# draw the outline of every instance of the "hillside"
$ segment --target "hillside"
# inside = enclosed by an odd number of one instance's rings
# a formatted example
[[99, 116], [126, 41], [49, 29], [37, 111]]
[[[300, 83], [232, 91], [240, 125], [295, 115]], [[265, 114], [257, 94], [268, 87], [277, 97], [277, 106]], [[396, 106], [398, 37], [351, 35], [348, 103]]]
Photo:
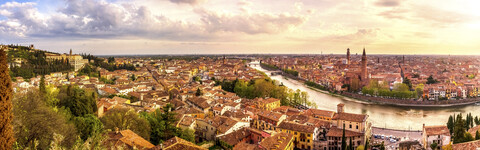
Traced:
[[5, 45], [1, 45], [7, 52], [10, 71], [10, 75], [13, 77], [23, 77], [24, 79], [28, 79], [35, 76], [49, 74], [55, 72], [63, 72], [72, 71], [73, 67], [68, 60], [52, 59], [47, 59], [46, 54], [59, 54], [42, 50], [34, 49], [33, 45], [29, 47], [25, 46]]

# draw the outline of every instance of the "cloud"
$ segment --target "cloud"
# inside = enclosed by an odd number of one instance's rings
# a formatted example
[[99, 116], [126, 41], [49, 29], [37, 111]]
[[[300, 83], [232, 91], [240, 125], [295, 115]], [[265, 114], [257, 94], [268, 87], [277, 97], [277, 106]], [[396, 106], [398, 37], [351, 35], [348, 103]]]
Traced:
[[391, 9], [393, 10], [389, 10], [378, 13], [378, 15], [388, 19], [406, 19], [408, 14], [407, 15], [408, 11], [404, 9]]
[[[307, 20], [307, 16], [297, 14], [281, 13], [277, 14], [264, 12], [235, 13], [211, 11], [204, 8], [198, 8], [191, 12], [200, 18], [198, 21], [192, 20], [187, 21], [183, 20], [175, 20], [167, 16], [154, 14], [148, 6], [137, 6], [131, 3], [112, 3], [104, 1], [88, 0], [66, 0], [64, 5], [57, 9], [57, 12], [49, 14], [42, 14], [35, 8], [37, 3], [24, 3], [10, 2], [0, 6], [0, 15], [7, 19], [0, 20], [0, 35], [14, 35], [19, 38], [91, 38], [133, 38], [138, 37], [152, 39], [161, 39], [175, 41], [205, 41], [232, 38], [240, 35], [269, 34], [275, 34], [290, 31], [304, 24]], [[246, 7], [252, 4], [247, 1], [243, 1], [238, 4]]]
[[178, 4], [185, 4], [196, 5], [204, 2], [207, 0], [169, 0], [170, 2]]
[[480, 19], [477, 17], [473, 17], [472, 15], [460, 13], [458, 12], [450, 11], [429, 6], [415, 6], [415, 13], [414, 17], [418, 18], [417, 21], [420, 20], [426, 20], [430, 21], [432, 25], [439, 26], [448, 26], [461, 23], [469, 22], [475, 19]]
[[355, 32], [346, 34], [336, 35], [328, 35], [320, 38], [319, 41], [328, 41], [334, 43], [340, 43], [344, 44], [348, 43], [361, 44], [367, 44], [372, 41], [379, 36], [380, 32], [380, 29], [376, 28], [360, 28], [362, 29], [357, 29]]
[[44, 18], [40, 15], [35, 7], [36, 3], [28, 2], [26, 3], [8, 2], [0, 6], [0, 14], [8, 19], [0, 20], [0, 32], [4, 34], [7, 33], [17, 37], [22, 37], [27, 36], [23, 33], [28, 32], [33, 32], [40, 31], [46, 26], [42, 23]]
[[400, 3], [401, 0], [377, 0], [379, 1], [375, 2], [375, 5], [383, 7], [395, 7], [401, 5], [401, 1]]
[[201, 20], [205, 25], [206, 29], [210, 32], [242, 32], [248, 34], [256, 34], [265, 33], [269, 34], [278, 33], [291, 30], [303, 24], [307, 21], [307, 17], [302, 15], [292, 15], [288, 13], [275, 14], [269, 13], [242, 14], [222, 13], [215, 12], [204, 9], [196, 9], [195, 12], [201, 16]]
[[187, 40], [199, 38], [209, 38], [210, 35], [204, 33], [200, 26], [194, 23], [190, 23], [172, 20], [164, 16], [160, 16], [154, 15], [146, 6], [137, 6], [129, 4], [120, 4], [108, 3], [103, 1], [87, 0], [67, 0], [65, 7], [59, 8], [57, 12], [43, 18], [35, 7], [36, 3], [6, 3], [0, 7], [1, 15], [8, 19], [0, 20], [0, 33], [5, 34], [15, 34], [19, 37], [31, 36], [32, 37], [50, 37], [54, 38], [61, 37], [90, 38], [133, 37], [141, 37], [161, 39], [180, 40]]

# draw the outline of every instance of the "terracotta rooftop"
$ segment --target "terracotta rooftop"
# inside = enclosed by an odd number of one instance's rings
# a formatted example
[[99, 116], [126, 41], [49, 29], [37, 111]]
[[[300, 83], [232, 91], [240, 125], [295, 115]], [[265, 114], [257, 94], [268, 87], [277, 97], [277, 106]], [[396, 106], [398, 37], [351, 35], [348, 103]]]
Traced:
[[251, 131], [246, 128], [242, 128], [242, 129], [236, 131], [223, 136], [219, 137], [219, 141], [220, 140], [232, 146], [234, 146], [240, 142], [245, 138], [246, 138], [251, 135]]
[[221, 133], [224, 133], [233, 127], [238, 121], [231, 119], [233, 118], [226, 117], [220, 116], [222, 117], [216, 117], [214, 118], [214, 122], [218, 123], [218, 126], [216, 126], [217, 130]]
[[282, 114], [269, 111], [260, 111], [257, 115], [262, 117], [270, 119], [270, 120], [279, 121], [280, 117], [282, 117]]
[[446, 127], [448, 126], [425, 126], [424, 129], [426, 133], [427, 136], [434, 135], [446, 135], [450, 136], [450, 133], [448, 128]]
[[332, 119], [335, 120], [343, 120], [357, 122], [362, 122], [366, 121], [367, 117], [367, 115], [361, 114], [342, 113], [336, 113]]
[[184, 115], [183, 119], [179, 122], [179, 124], [184, 126], [188, 126], [193, 125], [191, 124], [195, 121], [195, 117]]
[[139, 149], [149, 149], [154, 147], [155, 145], [152, 144], [138, 135], [136, 134], [132, 131], [127, 129], [127, 130], [118, 131], [118, 132], [115, 131], [108, 133], [109, 141], [113, 142], [115, 145], [124, 144], [128, 145], [130, 147], [135, 147]]
[[326, 117], [330, 117], [330, 118], [334, 116], [335, 112], [331, 111], [316, 109], [309, 109], [305, 111], [305, 114], [308, 115], [313, 116], [313, 115]]
[[453, 144], [452, 148], [455, 150], [477, 150], [480, 146], [480, 140], [475, 140], [477, 141], [473, 141], [464, 143]]
[[281, 100], [274, 98], [268, 98], [266, 99], [261, 99], [260, 98], [261, 102], [266, 103], [266, 104], [276, 102]]
[[259, 146], [255, 144], [249, 144], [245, 142], [242, 142], [238, 144], [233, 147], [233, 150], [260, 150]]
[[292, 140], [293, 136], [292, 134], [287, 133], [283, 132], [279, 132], [273, 136], [266, 138], [261, 142], [259, 144], [261, 147], [262, 148], [270, 150], [284, 150]]

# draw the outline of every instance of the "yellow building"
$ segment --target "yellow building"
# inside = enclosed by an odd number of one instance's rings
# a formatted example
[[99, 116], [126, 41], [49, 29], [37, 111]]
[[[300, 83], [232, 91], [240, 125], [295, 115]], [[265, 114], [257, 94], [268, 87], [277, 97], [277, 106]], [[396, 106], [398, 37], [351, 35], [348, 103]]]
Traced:
[[258, 105], [259, 108], [267, 111], [271, 111], [272, 110], [280, 107], [280, 100], [275, 98], [268, 98], [266, 99], [260, 98], [257, 99]]
[[84, 65], [84, 64], [88, 63], [88, 59], [83, 59], [83, 57], [79, 55], [72, 55], [72, 51], [70, 49], [70, 54], [62, 54], [46, 53], [46, 59], [49, 60], [63, 60], [67, 61], [67, 59], [72, 66], [73, 66], [75, 71], [77, 71], [83, 67]]
[[301, 149], [315, 149], [314, 146], [314, 141], [317, 140], [319, 133], [319, 129], [313, 126], [306, 125], [293, 122], [289, 122], [285, 121], [278, 125], [278, 131], [284, 132], [287, 133], [294, 135], [293, 136], [294, 147]]

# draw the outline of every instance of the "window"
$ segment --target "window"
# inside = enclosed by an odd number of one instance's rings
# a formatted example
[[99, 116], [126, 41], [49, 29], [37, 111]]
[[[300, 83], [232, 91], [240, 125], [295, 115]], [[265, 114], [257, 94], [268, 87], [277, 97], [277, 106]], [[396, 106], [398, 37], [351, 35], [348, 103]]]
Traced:
[[310, 143], [310, 140], [308, 138], [307, 142]]
[[295, 135], [297, 135], [297, 132], [294, 132]]
[[350, 123], [349, 128], [352, 128], [352, 125]]
[[359, 129], [358, 125], [357, 124], [356, 129]]
[[310, 137], [312, 135], [308, 134], [307, 133], [307, 137]]

